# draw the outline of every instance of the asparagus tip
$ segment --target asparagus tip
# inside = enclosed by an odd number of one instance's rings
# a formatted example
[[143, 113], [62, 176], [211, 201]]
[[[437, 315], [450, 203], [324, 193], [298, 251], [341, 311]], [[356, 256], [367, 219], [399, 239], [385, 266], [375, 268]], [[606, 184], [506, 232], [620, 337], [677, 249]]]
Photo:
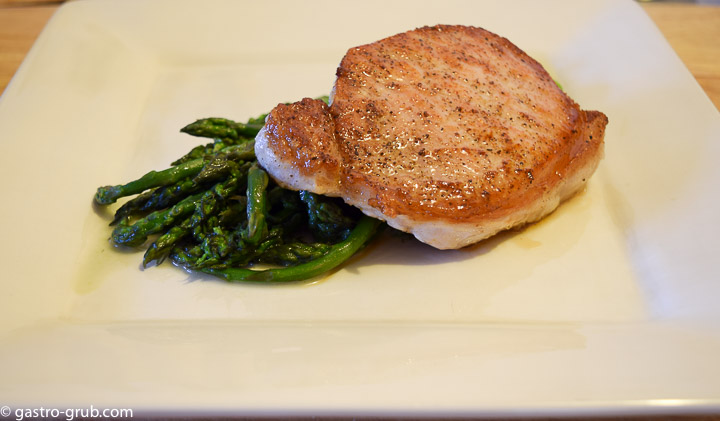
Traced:
[[122, 193], [121, 186], [104, 186], [97, 189], [94, 199], [97, 204], [104, 205], [115, 203], [118, 198]]

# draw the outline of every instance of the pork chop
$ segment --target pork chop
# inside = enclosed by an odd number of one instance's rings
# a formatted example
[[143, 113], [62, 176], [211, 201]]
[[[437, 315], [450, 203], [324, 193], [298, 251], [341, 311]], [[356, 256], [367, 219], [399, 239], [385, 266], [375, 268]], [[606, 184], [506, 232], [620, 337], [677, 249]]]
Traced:
[[256, 140], [256, 155], [261, 165], [284, 187], [338, 197], [396, 228], [413, 234], [421, 241], [440, 249], [460, 248], [486, 238], [502, 230], [537, 220], [553, 211], [559, 203], [583, 187], [602, 157], [606, 116], [599, 111], [584, 111], [558, 87], [540, 64], [504, 38], [476, 27], [438, 25], [416, 29], [349, 50], [339, 65], [329, 107], [321, 101], [307, 98], [292, 104], [281, 104], [272, 110]]

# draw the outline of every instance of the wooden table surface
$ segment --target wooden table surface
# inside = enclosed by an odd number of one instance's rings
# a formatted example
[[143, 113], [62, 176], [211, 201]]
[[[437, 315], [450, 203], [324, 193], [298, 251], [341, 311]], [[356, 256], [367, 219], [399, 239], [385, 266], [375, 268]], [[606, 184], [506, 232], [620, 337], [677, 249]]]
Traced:
[[[643, 3], [642, 7], [656, 24], [717, 108], [720, 109], [720, 6], [714, 6], [664, 2], [660, 3]], [[20, 65], [39, 33], [61, 2], [50, 0], [0, 0], [0, 92], [3, 92]], [[720, 415], [699, 415], [691, 416], [675, 416], [669, 418], [673, 420], [711, 421], [720, 421]], [[622, 419], [634, 420], [665, 419], [669, 417], [630, 417]], [[620, 418], [605, 418], [616, 420]]]

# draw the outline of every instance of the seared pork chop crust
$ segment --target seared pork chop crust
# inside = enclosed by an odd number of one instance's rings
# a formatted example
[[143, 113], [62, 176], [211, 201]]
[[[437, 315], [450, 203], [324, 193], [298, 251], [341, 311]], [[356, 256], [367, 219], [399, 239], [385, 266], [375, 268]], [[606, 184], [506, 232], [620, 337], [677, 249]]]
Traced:
[[559, 88], [541, 65], [504, 38], [479, 28], [441, 25], [421, 28], [349, 50], [340, 64], [329, 108], [323, 102], [306, 98], [297, 103], [275, 107], [255, 143], [259, 161], [278, 182], [286, 186], [344, 198], [348, 202], [438, 248], [458, 248], [478, 241], [504, 229], [539, 219], [584, 185], [602, 156], [606, 115], [596, 111], [584, 111]]

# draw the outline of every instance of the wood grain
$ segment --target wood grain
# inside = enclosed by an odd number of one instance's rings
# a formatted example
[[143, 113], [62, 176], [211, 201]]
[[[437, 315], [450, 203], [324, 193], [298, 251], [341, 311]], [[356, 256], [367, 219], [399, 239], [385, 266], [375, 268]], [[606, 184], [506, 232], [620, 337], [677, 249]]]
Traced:
[[34, 6], [32, 7], [14, 7], [0, 8], [0, 92], [4, 92], [7, 85], [17, 70], [39, 34], [49, 19], [57, 8], [57, 6]]

